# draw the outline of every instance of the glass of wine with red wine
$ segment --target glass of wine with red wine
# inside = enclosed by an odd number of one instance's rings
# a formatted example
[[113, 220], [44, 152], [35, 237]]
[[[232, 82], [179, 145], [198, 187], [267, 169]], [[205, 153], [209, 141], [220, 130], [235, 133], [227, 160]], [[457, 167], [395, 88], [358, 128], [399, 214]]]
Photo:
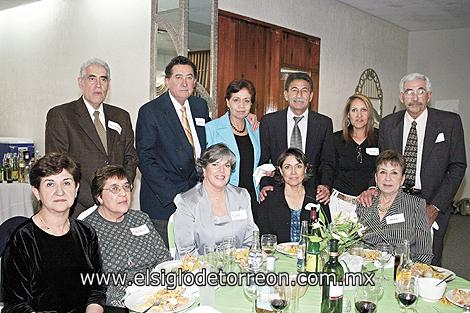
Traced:
[[376, 312], [378, 302], [379, 298], [379, 294], [376, 289], [372, 286], [368, 285], [360, 286], [357, 287], [354, 300], [355, 300], [355, 306], [356, 312], [361, 313], [372, 313]]
[[397, 299], [401, 309], [405, 309], [403, 310], [408, 313], [408, 309], [413, 306], [416, 302], [418, 298], [418, 277], [410, 276], [409, 279], [403, 279], [397, 280], [396, 285], [396, 293]]
[[270, 305], [272, 309], [276, 312], [283, 312], [283, 310], [287, 309], [290, 303], [291, 299], [290, 290], [292, 289], [288, 286], [278, 285], [272, 288], [272, 292], [270, 296]]

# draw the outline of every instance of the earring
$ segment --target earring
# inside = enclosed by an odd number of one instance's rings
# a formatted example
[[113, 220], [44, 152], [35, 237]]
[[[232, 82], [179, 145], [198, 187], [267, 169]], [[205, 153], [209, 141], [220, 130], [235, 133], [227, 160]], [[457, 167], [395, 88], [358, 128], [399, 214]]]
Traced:
[[349, 127], [351, 124], [350, 120], [351, 119], [347, 118], [346, 123], [346, 127]]

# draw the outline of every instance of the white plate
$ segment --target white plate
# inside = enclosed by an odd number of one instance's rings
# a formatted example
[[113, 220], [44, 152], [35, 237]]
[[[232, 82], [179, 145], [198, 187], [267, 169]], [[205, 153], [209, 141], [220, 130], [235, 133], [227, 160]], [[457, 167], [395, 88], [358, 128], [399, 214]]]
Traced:
[[169, 260], [171, 261], [166, 261], [159, 264], [154, 268], [153, 272], [159, 272], [163, 270], [164, 268], [165, 272], [170, 272], [175, 269], [182, 266], [182, 260]]
[[[137, 291], [131, 294], [126, 298], [124, 302], [126, 307], [133, 311], [138, 312], [143, 312], [148, 307], [144, 306], [147, 299], [153, 294], [163, 287], [156, 287], [154, 288], [148, 288]], [[188, 303], [185, 304], [172, 311], [164, 311], [168, 313], [171, 312], [179, 312], [188, 308], [193, 305], [196, 300], [194, 296], [190, 293], [185, 292], [183, 295], [188, 298]], [[150, 310], [149, 313], [153, 312], [155, 311]]]
[[451, 275], [450, 278], [447, 279], [447, 282], [455, 279], [456, 277], [455, 273], [452, 271], [445, 268], [440, 267], [432, 265], [430, 266], [436, 270], [436, 271], [441, 272], [446, 278], [449, 275]]
[[281, 243], [276, 245], [276, 251], [277, 251], [283, 254], [291, 256], [296, 256], [296, 252], [291, 253], [291, 252], [286, 251], [287, 248], [293, 246], [298, 246], [298, 242], [284, 242], [286, 243]]
[[[182, 267], [183, 261], [181, 260], [169, 260], [171, 261], [166, 261], [159, 264], [151, 271], [154, 272], [160, 272], [163, 268], [168, 274], [168, 272], [175, 271], [176, 273], [176, 269], [179, 267]], [[196, 273], [198, 272], [200, 268], [197, 269], [192, 271], [192, 273]], [[202, 262], [200, 262], [201, 264], [202, 267]]]
[[[463, 307], [463, 305], [457, 303], [452, 300], [451, 299], [450, 295], [453, 289], [447, 292], [446, 292], [445, 296], [447, 300], [455, 305], [460, 306], [458, 307]], [[454, 289], [458, 289], [468, 292], [470, 292], [470, 289], [460, 288], [454, 288]]]

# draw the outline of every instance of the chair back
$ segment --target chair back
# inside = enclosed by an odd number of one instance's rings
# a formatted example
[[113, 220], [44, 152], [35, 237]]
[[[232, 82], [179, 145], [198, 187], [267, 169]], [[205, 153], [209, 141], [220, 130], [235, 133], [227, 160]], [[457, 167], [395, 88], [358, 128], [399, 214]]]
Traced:
[[3, 255], [4, 250], [11, 236], [18, 227], [28, 220], [28, 218], [24, 216], [17, 216], [10, 218], [2, 223], [0, 226], [0, 256]]

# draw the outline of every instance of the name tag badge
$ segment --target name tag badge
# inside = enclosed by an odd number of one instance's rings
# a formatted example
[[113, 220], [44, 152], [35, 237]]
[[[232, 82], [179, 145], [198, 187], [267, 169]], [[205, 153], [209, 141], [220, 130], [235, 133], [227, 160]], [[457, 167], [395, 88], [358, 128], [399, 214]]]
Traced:
[[195, 118], [196, 125], [199, 126], [205, 126], [205, 119], [203, 118]]
[[234, 211], [230, 212], [231, 214], [231, 218], [233, 221], [242, 220], [246, 220], [247, 218], [247, 214], [246, 210], [237, 210], [239, 211]]
[[148, 234], [150, 231], [147, 225], [145, 224], [142, 225], [137, 227], [131, 228], [130, 229], [131, 233], [135, 236], [142, 236]]
[[401, 213], [399, 214], [391, 215], [386, 217], [386, 223], [390, 225], [390, 224], [403, 223], [405, 222], [404, 215], [405, 214]]
[[109, 120], [108, 123], [108, 128], [112, 129], [116, 131], [117, 131], [120, 135], [122, 131], [122, 127], [119, 124], [119, 123]]
[[379, 148], [375, 147], [369, 147], [371, 148], [366, 148], [366, 154], [373, 156], [378, 156], [379, 154]]

